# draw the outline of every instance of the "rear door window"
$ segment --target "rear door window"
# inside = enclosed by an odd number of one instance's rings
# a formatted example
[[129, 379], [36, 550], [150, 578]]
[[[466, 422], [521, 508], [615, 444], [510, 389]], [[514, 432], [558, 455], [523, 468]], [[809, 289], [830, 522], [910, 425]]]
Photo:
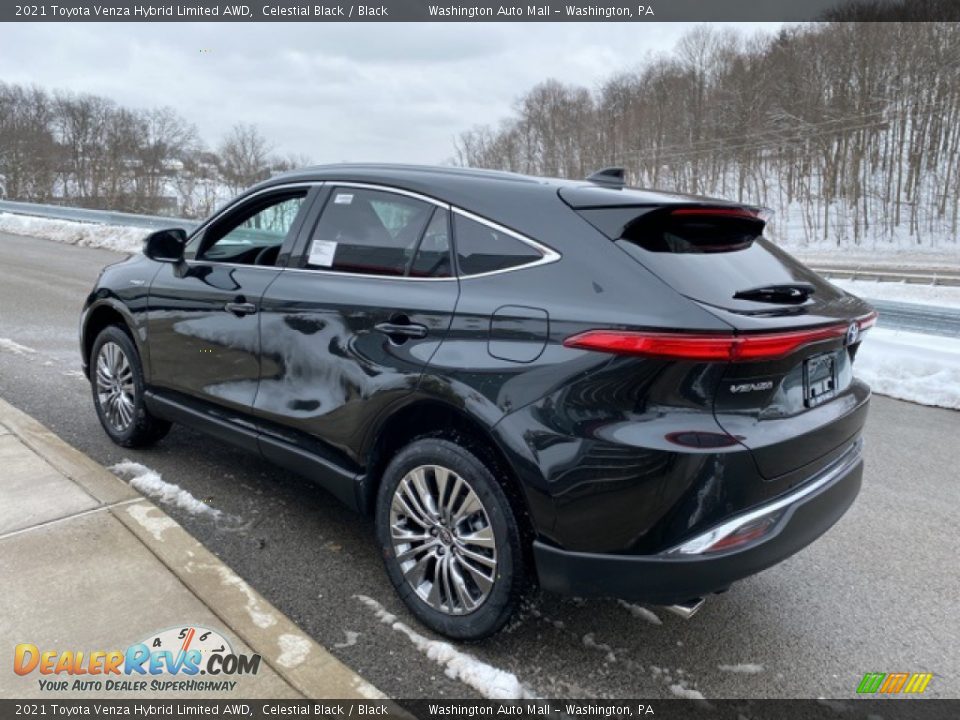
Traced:
[[530, 245], [498, 229], [459, 214], [454, 214], [454, 232], [457, 259], [460, 275], [473, 275], [513, 268], [536, 262], [543, 258], [542, 254]]
[[414, 259], [422, 236], [434, 213], [435, 205], [407, 196], [386, 191], [345, 187], [334, 188], [313, 233], [305, 267], [372, 275], [405, 276]]

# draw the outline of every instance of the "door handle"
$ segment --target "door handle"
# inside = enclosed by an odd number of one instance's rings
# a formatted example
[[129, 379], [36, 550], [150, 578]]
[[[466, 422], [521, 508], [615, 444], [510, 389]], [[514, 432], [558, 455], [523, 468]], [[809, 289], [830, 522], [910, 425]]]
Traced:
[[225, 310], [239, 317], [256, 313], [257, 312], [257, 308], [255, 304], [246, 302], [227, 302], [224, 307]]
[[402, 342], [409, 338], [423, 338], [427, 336], [428, 332], [428, 328], [424, 325], [408, 323], [383, 322], [375, 325], [375, 329], [380, 332], [385, 334], [398, 342]]

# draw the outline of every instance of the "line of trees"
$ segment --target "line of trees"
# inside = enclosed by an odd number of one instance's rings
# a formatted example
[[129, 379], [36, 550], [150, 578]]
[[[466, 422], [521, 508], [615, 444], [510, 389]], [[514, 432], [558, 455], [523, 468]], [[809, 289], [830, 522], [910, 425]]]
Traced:
[[518, 99], [513, 114], [496, 127], [480, 126], [462, 133], [455, 145], [456, 164], [578, 179], [606, 165], [626, 166], [636, 184], [697, 194], [718, 195], [775, 209], [773, 234], [793, 244], [810, 243], [846, 246], [886, 244], [956, 245], [960, 218], [960, 23], [886, 23], [833, 21], [785, 28], [776, 35], [747, 36], [731, 30], [699, 26], [683, 37], [673, 52], [654, 58], [637, 71], [614, 75], [594, 90], [549, 79]]
[[310, 163], [307, 158], [298, 156], [278, 157], [256, 126], [240, 124], [233, 127], [215, 148], [206, 147], [194, 127], [171, 108], [129, 109], [98, 95], [46, 91], [40, 88], [0, 83], [0, 197], [33, 202], [55, 203], [140, 213], [203, 217], [232, 194], [277, 172]]

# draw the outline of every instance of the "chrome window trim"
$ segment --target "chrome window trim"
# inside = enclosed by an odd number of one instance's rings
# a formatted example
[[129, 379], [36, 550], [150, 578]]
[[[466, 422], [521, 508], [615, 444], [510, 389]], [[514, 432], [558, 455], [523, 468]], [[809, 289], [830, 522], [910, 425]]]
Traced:
[[536, 267], [558, 261], [562, 256], [551, 248], [506, 227], [458, 207], [452, 207], [451, 211], [473, 221], [480, 223], [509, 236], [531, 247], [541, 254], [541, 258], [535, 261], [507, 268], [480, 273], [465, 275], [459, 275], [459, 279], [468, 279], [479, 278]]
[[[194, 230], [188, 237], [188, 243], [197, 235], [213, 223], [217, 221], [243, 203], [254, 198], [266, 193], [281, 190], [297, 188], [302, 188], [306, 189], [308, 193], [314, 187], [323, 185], [325, 181], [303, 181], [294, 183], [286, 183], [268, 187], [242, 197], [236, 199], [218, 212], [210, 217]], [[210, 262], [217, 263], [217, 261], [208, 261]]]
[[340, 187], [347, 187], [387, 192], [407, 196], [416, 199], [450, 210], [451, 206], [450, 204], [432, 197], [404, 189], [370, 183], [327, 181], [325, 181], [334, 189]]
[[[393, 193], [423, 201], [489, 227], [513, 238], [536, 250], [542, 256], [538, 260], [507, 268], [480, 273], [433, 278], [383, 275], [327, 270], [319, 268], [304, 268], [269, 266], [233, 263], [211, 260], [183, 259], [188, 265], [203, 264], [243, 268], [253, 268], [349, 277], [358, 277], [417, 282], [446, 282], [482, 278], [531, 268], [556, 262], [563, 257], [560, 253], [545, 245], [500, 224], [451, 204], [417, 192], [380, 184], [329, 180], [288, 183], [265, 188], [235, 201], [207, 220], [188, 236], [188, 243], [211, 224], [222, 218], [242, 203], [266, 193], [285, 189], [304, 188], [308, 191], [316, 186], [327, 185], [332, 188], [347, 187]], [[451, 246], [455, 245], [455, 238], [451, 238]]]

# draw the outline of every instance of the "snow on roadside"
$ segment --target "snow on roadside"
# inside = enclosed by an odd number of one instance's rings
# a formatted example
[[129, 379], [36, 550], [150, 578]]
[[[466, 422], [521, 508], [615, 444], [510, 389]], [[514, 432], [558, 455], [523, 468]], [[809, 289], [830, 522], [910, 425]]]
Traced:
[[870, 385], [875, 393], [921, 404], [960, 410], [960, 339], [873, 327], [868, 331], [857, 355], [854, 370], [855, 374]]
[[835, 279], [830, 282], [844, 290], [867, 300], [878, 300], [956, 308], [960, 308], [960, 287], [952, 286], [912, 284], [901, 282], [885, 282], [866, 280]]
[[639, 605], [629, 603], [621, 599], [616, 601], [619, 605], [630, 612], [633, 617], [645, 620], [647, 622], [654, 625], [662, 625], [662, 620], [652, 611]]
[[222, 512], [199, 500], [177, 485], [163, 481], [161, 474], [139, 463], [124, 459], [123, 461], [107, 468], [112, 472], [126, 481], [133, 487], [143, 494], [158, 499], [163, 503], [175, 506], [194, 515], [206, 515], [216, 520], [221, 518]]
[[682, 699], [691, 700], [706, 700], [702, 693], [694, 689], [688, 687], [682, 683], [676, 683], [669, 686], [669, 690], [673, 695]]
[[21, 355], [31, 354], [37, 352], [34, 349], [20, 344], [8, 338], [0, 338], [0, 351], [6, 351]]
[[489, 665], [469, 654], [456, 649], [453, 645], [447, 642], [431, 640], [421, 635], [390, 613], [375, 599], [362, 595], [353, 596], [374, 611], [379, 620], [407, 637], [419, 651], [444, 668], [444, 672], [449, 678], [460, 681], [472, 688], [484, 697], [493, 700], [524, 699], [534, 699], [538, 696], [522, 684], [514, 674]]
[[750, 663], [740, 663], [742, 664], [728, 665], [722, 664], [718, 665], [718, 669], [725, 672], [744, 674], [754, 674], [762, 672], [764, 668], [762, 665]]
[[127, 253], [136, 253], [141, 251], [143, 238], [151, 232], [147, 228], [80, 222], [6, 213], [0, 213], [0, 232], [35, 237], [77, 246], [99, 248]]

